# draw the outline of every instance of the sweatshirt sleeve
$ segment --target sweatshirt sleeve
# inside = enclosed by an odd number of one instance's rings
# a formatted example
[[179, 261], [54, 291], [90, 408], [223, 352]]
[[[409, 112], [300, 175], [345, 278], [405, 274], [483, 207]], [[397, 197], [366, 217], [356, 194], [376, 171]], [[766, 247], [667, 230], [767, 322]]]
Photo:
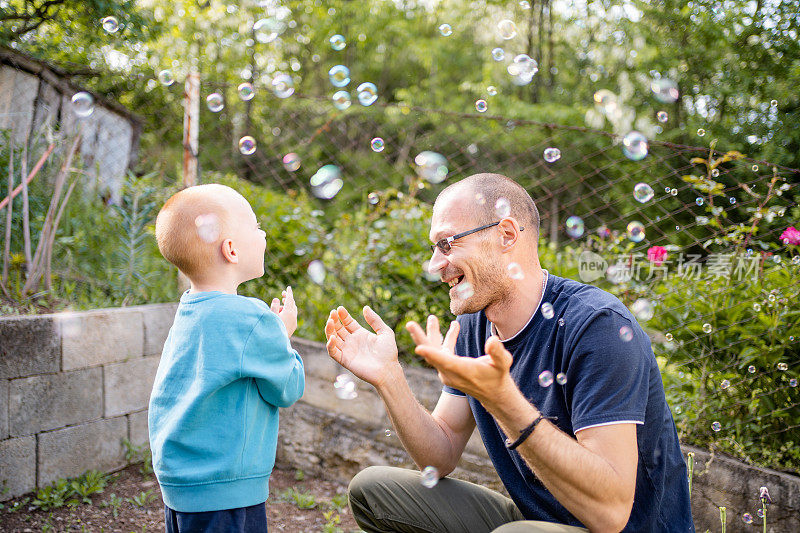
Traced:
[[240, 377], [245, 378], [251, 377], [255, 379], [260, 394], [264, 401], [278, 407], [288, 407], [301, 398], [305, 388], [304, 366], [299, 354], [291, 346], [284, 324], [277, 315], [267, 310], [261, 317], [251, 332], [244, 346], [240, 368]]

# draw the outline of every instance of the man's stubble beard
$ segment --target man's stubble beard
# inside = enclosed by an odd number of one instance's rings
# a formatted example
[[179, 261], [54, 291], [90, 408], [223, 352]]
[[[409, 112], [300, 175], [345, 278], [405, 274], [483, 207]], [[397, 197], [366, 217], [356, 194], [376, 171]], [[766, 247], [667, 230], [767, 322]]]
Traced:
[[475, 294], [466, 300], [458, 298], [450, 300], [450, 310], [455, 316], [478, 312], [490, 305], [502, 300], [509, 291], [513, 282], [506, 274], [499, 264], [488, 261], [483, 261], [473, 269], [474, 281], [473, 289]]

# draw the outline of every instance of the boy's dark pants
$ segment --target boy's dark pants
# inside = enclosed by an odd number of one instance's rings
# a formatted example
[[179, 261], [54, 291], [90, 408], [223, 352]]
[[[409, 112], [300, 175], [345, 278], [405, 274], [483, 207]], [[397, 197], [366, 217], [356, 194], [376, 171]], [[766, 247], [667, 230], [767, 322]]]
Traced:
[[267, 533], [267, 526], [265, 502], [248, 507], [208, 512], [181, 512], [175, 511], [165, 505], [165, 523], [166, 533]]

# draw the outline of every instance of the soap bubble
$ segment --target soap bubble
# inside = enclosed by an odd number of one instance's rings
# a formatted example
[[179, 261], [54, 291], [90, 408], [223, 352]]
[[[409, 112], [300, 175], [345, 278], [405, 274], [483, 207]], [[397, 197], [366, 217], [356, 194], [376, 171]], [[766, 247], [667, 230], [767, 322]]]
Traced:
[[286, 30], [287, 24], [278, 18], [271, 17], [257, 20], [253, 25], [253, 33], [255, 37], [255, 40], [261, 43], [269, 43], [273, 41]]
[[415, 162], [418, 174], [422, 179], [434, 184], [441, 183], [446, 177], [448, 172], [447, 161], [445, 157], [438, 153], [430, 151], [423, 151], [415, 157]]
[[605, 89], [600, 89], [594, 93], [593, 98], [595, 104], [601, 108], [605, 112], [606, 109], [613, 107], [617, 105], [617, 98], [615, 94], [609, 90]]
[[696, 205], [698, 206], [702, 206], [704, 203], [704, 199], [700, 197], [697, 197], [695, 201]]
[[756, 301], [753, 305], [753, 307], [754, 311], [759, 312], [761, 309], [761, 305], [757, 302]]
[[719, 432], [722, 428], [721, 424], [717, 421], [716, 421], [712, 423], [711, 427], [714, 432]]
[[456, 289], [456, 293], [458, 297], [465, 300], [471, 298], [474, 294], [474, 289], [470, 282], [463, 281], [457, 285]]
[[496, 87], [491, 85], [487, 87], [487, 94], [490, 96], [495, 96], [497, 93], [498, 92]]
[[565, 385], [567, 382], [567, 378], [566, 374], [562, 373], [558, 373], [555, 379], [557, 384], [561, 385]]
[[705, 130], [701, 128], [697, 130], [697, 135], [701, 137], [703, 137], [705, 134]]
[[648, 299], [644, 298], [639, 298], [631, 305], [631, 310], [636, 318], [644, 322], [649, 321], [654, 315], [654, 307], [652, 303]]
[[445, 23], [446, 24], [441, 24], [438, 29], [441, 34], [442, 35], [446, 37], [451, 35], [452, 33], [452, 29], [450, 25]]
[[622, 141], [622, 146], [623, 154], [629, 159], [636, 161], [642, 160], [647, 156], [649, 148], [647, 139], [643, 134], [637, 131], [632, 131], [625, 135]]
[[795, 378], [791, 378], [789, 381], [790, 388], [791, 387], [796, 388], [798, 385], [798, 380]]
[[622, 326], [619, 331], [620, 339], [624, 342], [630, 342], [633, 338], [633, 330], [628, 326]]
[[363, 106], [369, 106], [373, 104], [378, 98], [377, 88], [374, 83], [368, 82], [360, 84], [357, 88], [357, 96], [359, 103]]
[[244, 155], [249, 155], [253, 154], [256, 150], [256, 142], [253, 137], [248, 135], [249, 136], [244, 136], [240, 139], [238, 144], [240, 153]]
[[482, 99], [480, 99], [475, 102], [475, 107], [478, 112], [482, 113], [486, 111], [488, 107], [486, 101]]
[[195, 219], [195, 224], [197, 233], [201, 240], [207, 243], [211, 244], [216, 242], [220, 235], [220, 223], [218, 218], [214, 213], [198, 215]]
[[744, 513], [742, 516], [742, 520], [747, 524], [752, 524], [753, 522], [753, 518], [751, 514], [749, 513]]
[[662, 103], [673, 103], [679, 98], [679, 92], [677, 83], [672, 80], [665, 78], [660, 78], [652, 81], [651, 84], [651, 90], [655, 98]]
[[777, 107], [778, 103], [778, 101], [774, 99], [772, 101], [771, 99], [770, 106], [773, 107]]
[[671, 342], [673, 339], [674, 338], [672, 333], [668, 333], [665, 335], [665, 339], [669, 342]]
[[503, 60], [505, 56], [505, 51], [501, 48], [497, 47], [492, 50], [491, 54], [493, 59], [498, 62]]
[[539, 374], [538, 378], [539, 384], [543, 387], [548, 387], [553, 384], [554, 379], [553, 374], [550, 370], [545, 370]]
[[290, 97], [294, 92], [294, 82], [288, 74], [280, 73], [273, 78], [271, 83], [273, 91], [276, 97], [283, 99]]
[[335, 93], [332, 98], [334, 107], [340, 110], [344, 110], [350, 107], [351, 103], [351, 98], [349, 92], [342, 90]]
[[509, 200], [503, 197], [499, 197], [495, 204], [495, 211], [498, 217], [503, 218], [510, 216], [511, 208]]
[[391, 437], [392, 435], [392, 433], [390, 429], [385, 429], [384, 431], [384, 435], [387, 437]]
[[702, 325], [702, 329], [704, 333], [711, 333], [713, 329], [712, 325], [709, 323], [705, 323]]
[[314, 260], [309, 263], [307, 270], [308, 274], [312, 281], [318, 285], [322, 285], [324, 281], [326, 274], [326, 270], [324, 264], [319, 260]]
[[286, 169], [291, 172], [297, 171], [301, 165], [301, 160], [299, 156], [295, 153], [287, 153], [283, 158], [283, 164]]
[[208, 109], [213, 112], [220, 112], [224, 107], [224, 100], [221, 94], [217, 93], [212, 93], [207, 96], [206, 100]]
[[782, 371], [786, 371], [788, 368], [788, 367], [787, 363], [783, 362], [780, 362], [776, 364], [778, 370]]
[[350, 374], [344, 373], [337, 376], [334, 385], [334, 390], [337, 397], [344, 400], [350, 400], [355, 399], [358, 395], [356, 388], [356, 383], [353, 379]]
[[507, 268], [508, 274], [511, 279], [519, 280], [524, 279], [524, 273], [520, 265], [515, 262], [510, 262]]
[[475, 198], [476, 203], [479, 205], [485, 205], [486, 201], [486, 200], [485, 196], [481, 193], [476, 193]]
[[676, 188], [672, 188], [670, 191], [670, 195], [673, 196], [677, 196], [678, 192]]
[[329, 79], [332, 85], [336, 87], [344, 87], [350, 83], [350, 73], [349, 68], [343, 65], [334, 65], [329, 71]]
[[541, 306], [541, 312], [544, 318], [548, 320], [554, 318], [554, 309], [552, 304], [548, 302], [544, 302]]
[[331, 199], [336, 196], [343, 186], [343, 182], [340, 170], [336, 165], [328, 164], [321, 167], [310, 179], [310, 184], [312, 188], [312, 194], [318, 198], [325, 199]]
[[168, 86], [172, 85], [175, 81], [171, 71], [167, 69], [159, 71], [158, 77], [158, 81], [164, 86]]
[[544, 150], [543, 155], [544, 160], [549, 163], [553, 163], [561, 158], [561, 154], [560, 149], [553, 147], [549, 147]]
[[752, 169], [753, 172], [758, 172], [759, 168], [758, 165], [752, 165], [751, 169]]
[[715, 168], [711, 170], [711, 177], [715, 177], [714, 178], [718, 177], [720, 173], [718, 169]]
[[756, 372], [756, 367], [753, 365], [749, 365], [748, 368], [748, 372], [752, 374]]
[[645, 227], [641, 222], [637, 221], [631, 221], [627, 226], [627, 234], [629, 239], [634, 242], [641, 242], [645, 237]]
[[720, 384], [720, 388], [723, 390], [725, 390], [729, 388], [730, 386], [730, 382], [728, 379], [724, 379]]
[[421, 473], [421, 483], [424, 487], [428, 488], [432, 488], [437, 485], [439, 479], [439, 475], [438, 471], [435, 467], [431, 466], [426, 466]]
[[346, 46], [346, 41], [345, 37], [339, 34], [334, 34], [336, 35], [331, 36], [329, 40], [332, 49], [336, 51], [342, 51]]
[[576, 239], [581, 237], [584, 233], [585, 229], [585, 225], [583, 220], [579, 216], [573, 215], [568, 217], [565, 224], [567, 234], [572, 238]]
[[113, 16], [105, 16], [101, 21], [103, 30], [110, 34], [115, 33], [119, 30], [119, 24], [117, 19]]
[[375, 152], [379, 152], [383, 151], [385, 147], [385, 143], [383, 139], [380, 137], [375, 137], [370, 141], [371, 149]]
[[80, 118], [84, 118], [90, 116], [94, 110], [94, 98], [87, 92], [79, 92], [74, 94], [71, 100], [72, 105], [72, 109], [76, 116]]
[[656, 117], [657, 115], [657, 120], [662, 123], [666, 123], [668, 120], [668, 113], [665, 111], [658, 111]]
[[507, 67], [507, 71], [512, 77], [512, 83], [519, 86], [526, 85], [530, 83], [533, 77], [538, 71], [538, 63], [526, 54], [520, 54], [515, 56], [511, 64]]
[[376, 205], [379, 203], [380, 199], [379, 194], [376, 192], [371, 192], [370, 194], [369, 192], [367, 199], [369, 204], [372, 205]]
[[248, 82], [244, 82], [238, 86], [237, 91], [239, 96], [242, 101], [248, 101], [252, 99], [255, 94], [255, 90], [252, 84]]
[[654, 192], [651, 186], [645, 183], [637, 183], [634, 188], [634, 197], [637, 201], [641, 203], [645, 203], [652, 199], [654, 195]]
[[507, 40], [511, 39], [515, 37], [517, 32], [514, 22], [508, 19], [502, 19], [498, 24], [498, 30], [499, 34], [502, 39]]

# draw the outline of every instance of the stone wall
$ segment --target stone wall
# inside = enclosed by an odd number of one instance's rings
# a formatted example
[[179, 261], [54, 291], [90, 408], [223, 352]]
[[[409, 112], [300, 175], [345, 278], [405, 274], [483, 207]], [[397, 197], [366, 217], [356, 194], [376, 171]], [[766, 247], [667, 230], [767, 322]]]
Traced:
[[[124, 466], [123, 437], [138, 445], [147, 443], [147, 404], [160, 352], [175, 313], [175, 303], [53, 315], [0, 318], [0, 482], [10, 489], [2, 498], [17, 496], [59, 478], [79, 475], [89, 469], [114, 470]], [[282, 411], [278, 451], [278, 465], [317, 473], [346, 482], [360, 469], [375, 464], [414, 467], [390, 426], [383, 404], [370, 386], [359, 382], [357, 399], [347, 401], [336, 398], [332, 382], [344, 370], [327, 356], [323, 344], [296, 338], [291, 342], [304, 358], [306, 373], [306, 393], [300, 402]], [[769, 507], [768, 532], [800, 532], [800, 477], [751, 466], [684, 445], [684, 452], [695, 452], [692, 501], [695, 524], [699, 532], [720, 530], [719, 506], [728, 507], [727, 531], [752, 531], [761, 521], [756, 515], [759, 487], [767, 486], [775, 503]], [[476, 432], [453, 476], [504, 490]], [[434, 372], [419, 368], [405, 369], [412, 390], [423, 405], [432, 410], [442, 388]], [[740, 518], [745, 512], [754, 516], [754, 525], [746, 526]]]

